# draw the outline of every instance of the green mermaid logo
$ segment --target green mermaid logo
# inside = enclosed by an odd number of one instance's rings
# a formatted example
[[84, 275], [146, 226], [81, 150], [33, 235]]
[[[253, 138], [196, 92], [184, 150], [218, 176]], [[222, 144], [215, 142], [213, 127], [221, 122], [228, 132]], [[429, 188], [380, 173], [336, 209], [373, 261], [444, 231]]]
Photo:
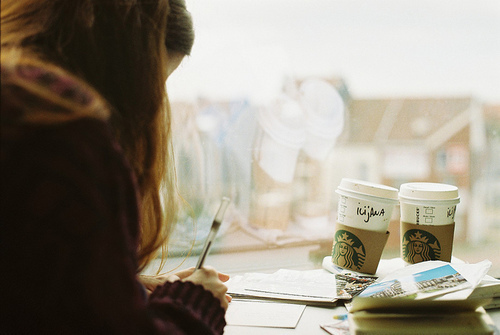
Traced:
[[346, 268], [354, 270], [359, 270], [363, 267], [365, 260], [366, 255], [364, 246], [357, 236], [348, 231], [344, 230], [338, 230], [335, 234], [334, 238], [334, 242], [332, 254], [332, 261], [337, 265]]
[[441, 253], [441, 247], [439, 242], [434, 235], [425, 231], [417, 229], [410, 229], [404, 235], [402, 241], [402, 251], [403, 259], [411, 263], [416, 263], [429, 260], [439, 260]]

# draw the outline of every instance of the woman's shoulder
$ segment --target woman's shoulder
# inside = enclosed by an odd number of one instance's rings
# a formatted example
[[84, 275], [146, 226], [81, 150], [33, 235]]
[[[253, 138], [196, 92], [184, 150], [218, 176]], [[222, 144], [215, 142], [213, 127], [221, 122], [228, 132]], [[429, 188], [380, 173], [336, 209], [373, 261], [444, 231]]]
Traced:
[[[124, 178], [132, 178], [132, 172], [120, 146], [116, 139], [108, 121], [110, 112], [103, 98], [87, 84], [73, 75], [55, 66], [38, 61], [24, 60], [22, 62], [1, 64], [1, 117], [0, 122], [2, 154], [0, 158], [3, 166], [17, 166], [24, 162], [26, 166], [37, 166], [43, 161], [65, 161], [66, 166], [70, 159], [72, 165], [113, 174], [120, 172]], [[38, 161], [34, 164], [36, 156]]]
[[22, 124], [41, 125], [58, 124], [83, 118], [92, 118], [106, 121], [109, 117], [109, 109], [105, 101], [99, 94], [83, 81], [63, 69], [48, 63], [33, 59], [25, 59], [17, 62], [1, 62], [1, 105], [2, 127], [12, 124]]
[[5, 61], [2, 56], [1, 71], [1, 120], [0, 124], [3, 154], [2, 163], [11, 156], [7, 154], [18, 150], [22, 147], [29, 151], [36, 143], [47, 141], [57, 137], [65, 142], [69, 142], [80, 145], [91, 146], [93, 151], [106, 149], [121, 152], [110, 130], [108, 121], [110, 112], [103, 98], [87, 84], [75, 76], [57, 66], [31, 58], [24, 58], [20, 61]]
[[[132, 236], [137, 236], [137, 199], [135, 179], [121, 148], [114, 136], [108, 121], [109, 109], [97, 93], [79, 79], [56, 67], [26, 63], [6, 66], [2, 62], [1, 73], [1, 138], [2, 192], [10, 195], [2, 204], [8, 211], [2, 215], [9, 218], [30, 215], [42, 220], [44, 213], [59, 213], [64, 209], [71, 210], [84, 205], [93, 209], [77, 212], [104, 216], [116, 213], [116, 222], [121, 222], [125, 219]], [[79, 217], [76, 213], [70, 223], [74, 221], [83, 227], [86, 216]], [[31, 207], [25, 203], [31, 200]], [[88, 221], [89, 226], [96, 222]]]

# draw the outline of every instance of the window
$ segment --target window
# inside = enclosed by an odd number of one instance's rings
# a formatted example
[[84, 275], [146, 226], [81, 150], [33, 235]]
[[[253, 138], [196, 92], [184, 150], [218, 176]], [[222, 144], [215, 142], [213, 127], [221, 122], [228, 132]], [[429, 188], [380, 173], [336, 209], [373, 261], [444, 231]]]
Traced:
[[[186, 0], [195, 22], [196, 39], [192, 54], [169, 79], [167, 86], [176, 120], [175, 137], [180, 188], [193, 210], [184, 217], [176, 238], [181, 251], [191, 240], [185, 235], [196, 238], [194, 252], [200, 248], [222, 195], [229, 195], [233, 201], [213, 256], [241, 252], [228, 260], [240, 271], [265, 268], [267, 251], [274, 250], [274, 262], [284, 267], [299, 263], [316, 262], [331, 252], [337, 197], [334, 190], [342, 177], [357, 178], [396, 187], [405, 182], [420, 181], [451, 183], [459, 187], [461, 198], [456, 217], [455, 255], [473, 261], [490, 258], [496, 275], [500, 275], [500, 259], [491, 253], [500, 236], [500, 217], [498, 155], [500, 144], [500, 69], [497, 64], [500, 57], [500, 9], [495, 0], [452, 0], [424, 2], [401, 0], [380, 1], [298, 0], [242, 1], [220, 0], [204, 1]], [[395, 213], [385, 256], [399, 256], [398, 217]], [[198, 220], [197, 234], [185, 219], [191, 215]], [[241, 258], [245, 249], [254, 251]], [[170, 252], [175, 255], [175, 243]]]

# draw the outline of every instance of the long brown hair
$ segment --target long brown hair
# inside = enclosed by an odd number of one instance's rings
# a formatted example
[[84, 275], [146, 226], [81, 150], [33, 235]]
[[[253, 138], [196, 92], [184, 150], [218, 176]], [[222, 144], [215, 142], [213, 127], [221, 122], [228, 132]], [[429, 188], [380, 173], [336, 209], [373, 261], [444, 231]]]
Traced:
[[15, 50], [21, 63], [24, 57], [35, 57], [63, 68], [89, 83], [104, 99], [111, 108], [110, 122], [121, 145], [135, 173], [138, 182], [142, 204], [141, 240], [138, 255], [141, 270], [155, 256], [157, 251], [168, 239], [175, 217], [176, 207], [175, 176], [172, 155], [170, 113], [165, 87], [169, 54], [190, 54], [194, 36], [191, 19], [182, 0], [1, 0], [1, 35], [2, 53]]

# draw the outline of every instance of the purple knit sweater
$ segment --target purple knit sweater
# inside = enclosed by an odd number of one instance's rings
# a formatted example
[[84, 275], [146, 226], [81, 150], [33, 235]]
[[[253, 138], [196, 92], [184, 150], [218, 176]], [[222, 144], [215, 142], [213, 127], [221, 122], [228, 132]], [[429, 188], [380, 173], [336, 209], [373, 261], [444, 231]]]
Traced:
[[[1, 101], [1, 213], [0, 254], [2, 278], [0, 301], [1, 310], [0, 333], [105, 334], [220, 334], [225, 326], [224, 313], [218, 300], [201, 286], [188, 282], [168, 283], [158, 288], [147, 298], [136, 276], [140, 216], [137, 189], [132, 172], [110, 130], [107, 122], [92, 116], [69, 117], [62, 121], [48, 124], [30, 116], [42, 116], [45, 111], [68, 116], [81, 107], [89, 106], [96, 101], [96, 96], [69, 76], [62, 75], [45, 67], [24, 65], [13, 68], [2, 66]], [[43, 92], [55, 93], [69, 103], [64, 108], [51, 102]]]

